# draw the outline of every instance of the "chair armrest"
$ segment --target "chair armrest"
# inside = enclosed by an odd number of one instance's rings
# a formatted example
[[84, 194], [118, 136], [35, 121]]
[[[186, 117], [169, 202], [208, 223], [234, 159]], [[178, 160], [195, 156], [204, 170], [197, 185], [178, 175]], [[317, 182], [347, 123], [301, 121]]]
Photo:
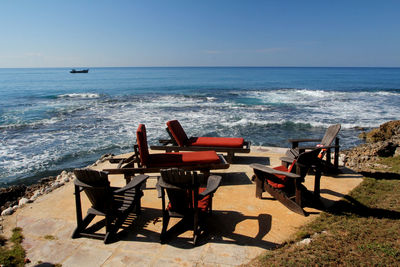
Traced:
[[135, 160], [136, 156], [135, 158], [135, 155], [132, 155], [126, 158], [112, 158], [108, 159], [110, 163], [122, 163], [120, 162], [124, 163], [134, 160]]
[[114, 191], [116, 193], [120, 193], [128, 190], [138, 186], [139, 185], [146, 180], [146, 179], [150, 177], [147, 175], [142, 175], [144, 174], [133, 177], [133, 178], [127, 185], [119, 189]]
[[115, 164], [121, 162], [119, 161], [124, 160], [126, 159], [118, 158], [112, 158], [107, 160], [112, 164]]
[[279, 158], [282, 162], [291, 163], [296, 159], [289, 157], [281, 157]]
[[250, 141], [244, 141], [244, 149], [250, 149], [251, 143]]
[[155, 186], [158, 194], [158, 198], [161, 198], [162, 196], [162, 189], [158, 182], [157, 182]]
[[288, 142], [292, 143], [296, 142], [300, 143], [301, 142], [317, 142], [323, 140], [321, 139], [288, 139]]
[[295, 178], [293, 179], [301, 178], [301, 176], [293, 173], [281, 171], [276, 170], [262, 165], [257, 163], [253, 163], [255, 164], [250, 164], [250, 167], [256, 170], [258, 170], [267, 173], [276, 175], [274, 174], [276, 174], [285, 176], [289, 178]]
[[321, 146], [315, 147], [313, 148], [326, 149], [340, 147], [339, 145], [332, 145], [328, 146]]
[[209, 195], [215, 192], [219, 186], [221, 182], [222, 178], [221, 176], [219, 176], [213, 175], [208, 177], [207, 185], [206, 190], [199, 194], [199, 198], [201, 199], [208, 195]]
[[91, 187], [85, 183], [82, 182], [77, 179], [74, 179], [74, 185], [82, 187]]

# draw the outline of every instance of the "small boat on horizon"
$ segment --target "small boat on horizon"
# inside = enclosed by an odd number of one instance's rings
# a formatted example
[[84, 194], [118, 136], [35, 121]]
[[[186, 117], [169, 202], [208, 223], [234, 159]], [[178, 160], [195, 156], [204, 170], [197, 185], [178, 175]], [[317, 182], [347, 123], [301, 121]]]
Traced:
[[89, 69], [79, 70], [72, 69], [70, 72], [71, 73], [88, 73], [89, 71]]

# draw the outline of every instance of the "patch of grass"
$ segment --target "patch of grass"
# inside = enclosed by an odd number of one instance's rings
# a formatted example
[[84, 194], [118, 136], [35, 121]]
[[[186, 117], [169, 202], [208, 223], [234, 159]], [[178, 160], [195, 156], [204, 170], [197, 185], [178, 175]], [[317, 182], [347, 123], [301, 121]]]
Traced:
[[390, 166], [390, 169], [389, 169], [391, 172], [398, 173], [400, 174], [400, 156], [397, 156], [393, 157], [389, 157], [383, 158], [383, 157], [379, 159], [378, 163], [385, 165]]
[[[254, 266], [309, 266], [324, 265], [387, 266], [392, 266], [400, 263], [400, 180], [393, 179], [389, 180], [381, 179], [365, 178], [361, 185], [354, 190], [342, 200], [332, 207], [324, 212], [311, 223], [301, 228], [295, 237], [276, 250], [268, 251], [260, 257], [252, 261], [249, 265]], [[295, 243], [300, 240], [311, 236], [312, 240], [309, 245], [299, 245]]]
[[56, 240], [57, 238], [52, 235], [46, 235], [45, 234], [44, 239], [49, 240]]
[[25, 254], [26, 256], [25, 251], [23, 248], [21, 244], [23, 239], [22, 230], [22, 229], [18, 227], [13, 229], [13, 233], [11, 239], [10, 237], [10, 241], [14, 244], [10, 248], [6, 247], [5, 241], [4, 243], [0, 248], [0, 264], [4, 265], [5, 266], [24, 266]]

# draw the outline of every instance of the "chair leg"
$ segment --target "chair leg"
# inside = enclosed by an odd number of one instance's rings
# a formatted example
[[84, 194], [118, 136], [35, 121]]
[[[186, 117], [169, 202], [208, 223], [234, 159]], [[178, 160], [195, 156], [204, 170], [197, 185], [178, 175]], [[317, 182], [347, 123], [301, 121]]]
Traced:
[[234, 152], [227, 152], [227, 155], [226, 159], [228, 163], [232, 163], [234, 158]]
[[255, 174], [256, 190], [255, 194], [256, 198], [260, 198], [260, 199], [262, 198], [262, 194], [264, 190], [264, 180], [262, 180], [256, 175]]
[[321, 172], [318, 168], [316, 171], [315, 169], [315, 174], [314, 191], [314, 200], [319, 200], [320, 196], [320, 186]]
[[140, 198], [142, 197], [137, 197], [138, 199], [134, 202], [136, 202], [135, 207], [135, 212], [137, 215], [141, 215], [141, 200]]
[[199, 230], [199, 218], [198, 209], [194, 212], [193, 225], [193, 245], [196, 246], [197, 244], [198, 236], [200, 231]]
[[167, 231], [168, 225], [170, 218], [168, 211], [163, 211], [163, 223], [162, 230], [160, 235], [160, 239], [161, 243], [164, 243], [166, 241], [167, 237]]
[[84, 231], [91, 221], [94, 219], [95, 215], [90, 213], [88, 214], [87, 214], [83, 220], [78, 220], [76, 229], [75, 229], [73, 233], [72, 238], [76, 238], [80, 237], [80, 233]]
[[[193, 245], [196, 246], [199, 233], [199, 217], [198, 198], [198, 191], [196, 187], [194, 194], [193, 195], [194, 203], [193, 207], [194, 211], [193, 216]], [[190, 199], [192, 198], [191, 196]]]
[[112, 219], [108, 217], [107, 215], [105, 219], [106, 223], [106, 233], [104, 239], [104, 243], [106, 244], [110, 243], [114, 233], [114, 227], [112, 225]]
[[335, 141], [334, 158], [334, 167], [337, 171], [338, 170], [339, 160], [339, 138], [336, 137]]
[[162, 209], [163, 223], [162, 230], [160, 235], [160, 239], [161, 243], [164, 243], [166, 240], [167, 236], [167, 231], [168, 225], [170, 218], [169, 213], [166, 209], [165, 200], [165, 192], [163, 188], [161, 191], [162, 205]]
[[302, 207], [302, 194], [301, 185], [301, 181], [300, 179], [296, 179], [295, 186], [295, 191], [296, 205], [297, 203], [299, 207]]

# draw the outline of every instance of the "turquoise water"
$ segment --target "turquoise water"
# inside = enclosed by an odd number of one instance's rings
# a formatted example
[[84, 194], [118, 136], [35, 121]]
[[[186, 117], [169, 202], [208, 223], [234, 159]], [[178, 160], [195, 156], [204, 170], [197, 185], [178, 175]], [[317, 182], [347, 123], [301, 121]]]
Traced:
[[55, 174], [64, 169], [86, 166], [105, 153], [119, 153], [131, 151], [135, 140], [135, 131], [139, 123], [145, 123], [148, 130], [149, 144], [156, 144], [158, 138], [166, 138], [165, 122], [171, 119], [178, 119], [190, 136], [242, 136], [256, 145], [275, 146], [289, 146], [286, 138], [301, 137], [321, 137], [329, 124], [342, 123], [341, 142], [344, 147], [351, 147], [361, 142], [357, 138], [361, 127], [366, 129], [378, 126], [385, 121], [399, 119], [400, 104], [400, 68], [262, 68], [220, 67], [215, 68], [91, 68], [88, 74], [70, 74], [67, 68], [43, 69], [0, 69], [0, 184], [30, 183], [42, 177]]

